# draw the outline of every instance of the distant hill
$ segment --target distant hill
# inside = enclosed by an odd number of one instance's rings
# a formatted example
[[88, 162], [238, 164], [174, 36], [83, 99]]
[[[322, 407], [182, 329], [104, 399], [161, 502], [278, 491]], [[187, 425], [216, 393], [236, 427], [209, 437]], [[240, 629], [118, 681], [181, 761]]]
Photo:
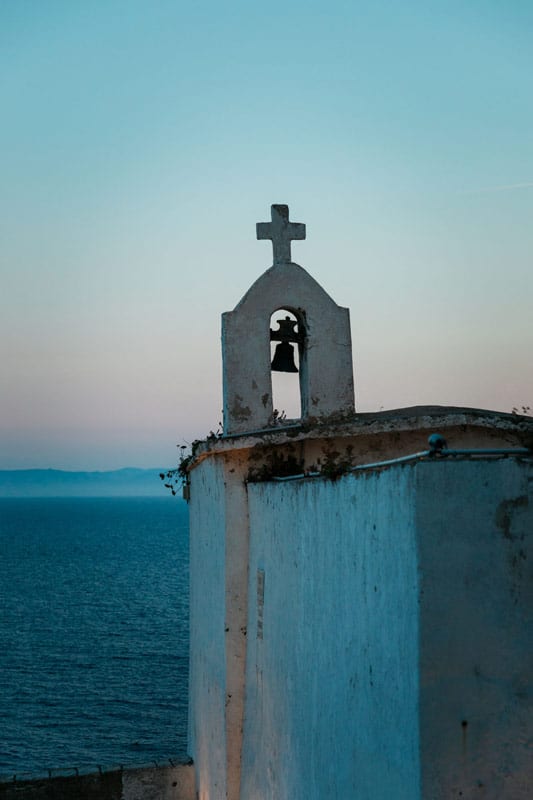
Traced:
[[169, 490], [165, 489], [159, 475], [164, 469], [147, 469], [126, 468], [112, 471], [84, 472], [74, 472], [50, 469], [18, 470], [0, 470], [0, 498], [11, 497], [100, 497], [123, 496], [170, 496]]

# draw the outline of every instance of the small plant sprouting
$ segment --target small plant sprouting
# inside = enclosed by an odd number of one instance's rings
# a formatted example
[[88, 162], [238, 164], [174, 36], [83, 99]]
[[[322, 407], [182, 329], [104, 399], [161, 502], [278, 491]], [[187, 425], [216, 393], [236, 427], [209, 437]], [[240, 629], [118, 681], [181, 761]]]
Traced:
[[343, 454], [331, 445], [322, 449], [323, 457], [318, 459], [317, 462], [306, 466], [304, 457], [295, 455], [294, 445], [289, 445], [279, 449], [268, 445], [256, 447], [250, 456], [251, 460], [260, 463], [251, 465], [246, 478], [247, 482], [269, 481], [275, 478], [302, 477], [319, 475], [334, 481], [351, 470], [354, 465], [353, 445], [347, 445]]
[[286, 412], [282, 410], [281, 412], [276, 409], [274, 409], [268, 421], [269, 427], [274, 427], [283, 423], [287, 418]]
[[523, 405], [519, 407], [513, 407], [511, 411], [512, 415], [518, 415], [531, 416], [531, 407], [528, 405]]
[[286, 477], [304, 474], [304, 464], [303, 460], [296, 457], [290, 452], [278, 451], [274, 449], [263, 448], [255, 454], [255, 458], [264, 458], [263, 463], [258, 466], [251, 466], [248, 471], [247, 482], [257, 482], [270, 480], [274, 477]]
[[318, 469], [321, 475], [328, 478], [333, 481], [350, 471], [353, 466], [353, 446], [348, 444], [344, 457], [341, 452], [335, 450], [331, 447], [323, 448], [324, 459], [318, 459]]
[[[176, 445], [180, 451], [177, 467], [159, 474], [161, 480], [165, 481], [164, 486], [170, 490], [173, 496], [181, 490], [185, 500], [189, 501], [190, 497], [190, 485], [189, 468], [201, 440], [194, 440], [191, 445], [188, 444]], [[216, 431], [211, 430], [207, 436], [205, 441], [212, 441], [221, 438], [223, 434], [223, 426], [220, 420]]]
[[161, 480], [165, 481], [164, 486], [170, 490], [174, 497], [181, 488], [184, 497], [187, 501], [189, 498], [189, 487], [190, 483], [188, 471], [188, 468], [192, 459], [192, 449], [188, 444], [178, 445], [180, 454], [177, 467], [159, 474]]
[[210, 431], [206, 438], [207, 441], [212, 441], [220, 438], [223, 434], [223, 425], [221, 421], [219, 421], [218, 426], [216, 431], [210, 430]]

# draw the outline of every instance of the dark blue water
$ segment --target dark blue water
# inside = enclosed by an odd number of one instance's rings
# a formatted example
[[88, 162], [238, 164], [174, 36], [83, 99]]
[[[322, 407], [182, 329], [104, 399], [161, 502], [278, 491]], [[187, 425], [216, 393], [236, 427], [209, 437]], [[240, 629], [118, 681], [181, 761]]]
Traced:
[[72, 767], [88, 770], [120, 764], [142, 764], [186, 755], [188, 643], [188, 520], [186, 503], [175, 498], [50, 499], [0, 499], [0, 775]]

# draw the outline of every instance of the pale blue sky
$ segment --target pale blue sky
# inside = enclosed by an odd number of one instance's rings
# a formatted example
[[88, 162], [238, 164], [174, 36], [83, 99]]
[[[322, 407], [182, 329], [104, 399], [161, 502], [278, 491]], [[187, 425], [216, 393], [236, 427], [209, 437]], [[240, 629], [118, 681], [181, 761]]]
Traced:
[[255, 240], [255, 222], [269, 219], [270, 203], [289, 203], [292, 220], [307, 223], [307, 241], [293, 243], [293, 259], [309, 270], [338, 303], [351, 309], [357, 403], [361, 411], [427, 403], [471, 405], [510, 411], [513, 406], [533, 404], [531, 297], [533, 292], [533, 8], [530, 1], [427, 2], [216, 2], [7, 0], [0, 5], [1, 317], [0, 468], [45, 467], [91, 469], [172, 464], [177, 443], [207, 434], [221, 419], [220, 313], [232, 308], [271, 261], [271, 244]]

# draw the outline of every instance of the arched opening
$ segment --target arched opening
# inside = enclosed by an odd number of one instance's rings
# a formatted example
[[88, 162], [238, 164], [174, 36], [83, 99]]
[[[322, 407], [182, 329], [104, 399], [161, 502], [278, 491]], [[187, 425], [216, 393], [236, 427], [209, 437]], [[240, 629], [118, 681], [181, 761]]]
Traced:
[[300, 419], [303, 415], [300, 377], [304, 347], [305, 332], [302, 320], [295, 313], [283, 308], [272, 313], [270, 321], [272, 396], [274, 410], [284, 419]]

